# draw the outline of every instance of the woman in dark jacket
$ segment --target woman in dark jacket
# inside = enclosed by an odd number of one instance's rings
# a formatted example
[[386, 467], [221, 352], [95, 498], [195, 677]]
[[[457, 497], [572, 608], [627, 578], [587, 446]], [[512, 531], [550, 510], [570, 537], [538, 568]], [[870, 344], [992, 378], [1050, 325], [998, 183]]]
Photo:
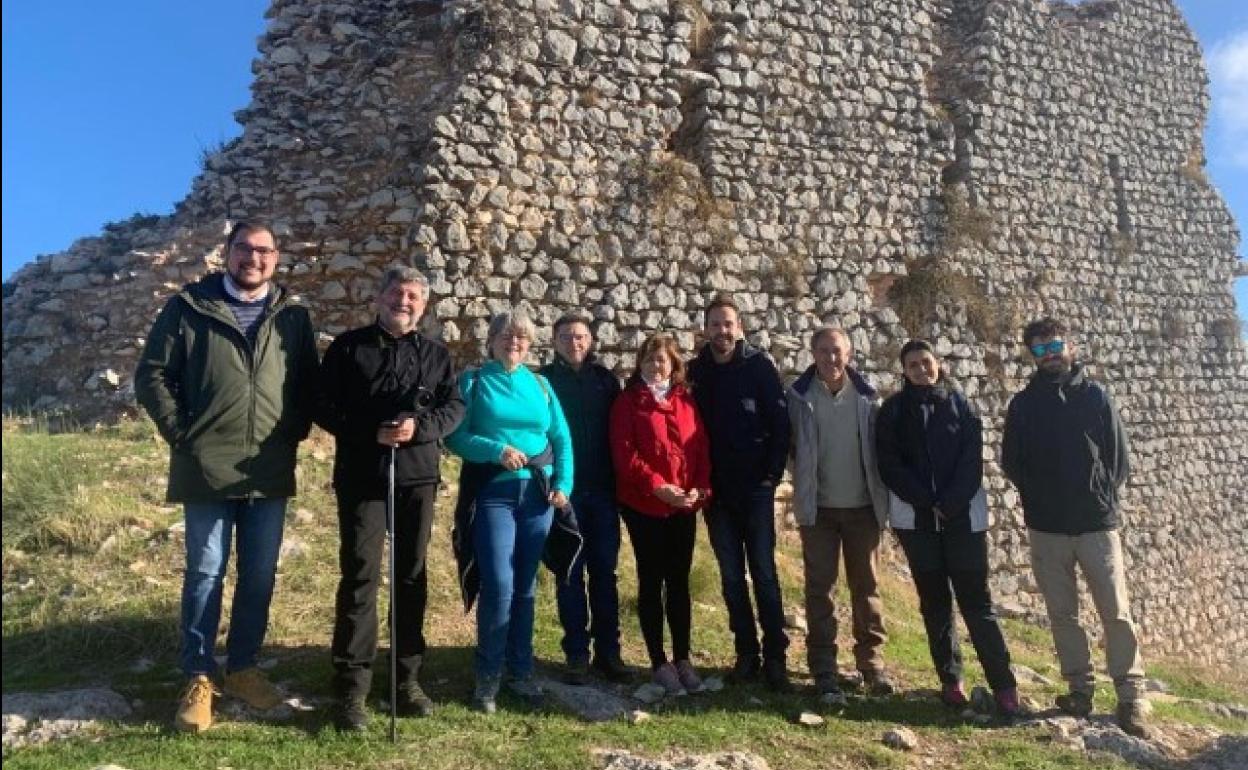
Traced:
[[954, 707], [968, 703], [961, 679], [962, 664], [953, 611], [955, 597], [1001, 714], [1014, 716], [1019, 708], [1017, 689], [1006, 645], [989, 594], [987, 544], [988, 511], [982, 485], [982, 422], [955, 384], [943, 375], [931, 344], [917, 338], [906, 343], [900, 355], [905, 381], [903, 389], [886, 400], [877, 419], [877, 458], [881, 477], [889, 492], [890, 520], [909, 562], [927, 632], [930, 652], [942, 684], [941, 700]]
[[[710, 492], [709, 440], [684, 381], [684, 362], [672, 336], [657, 333], [646, 340], [637, 355], [637, 365], [624, 392], [614, 402], [611, 413], [610, 436], [619, 502], [635, 553], [638, 578], [638, 613], [656, 682], [669, 694], [701, 691], [703, 684], [690, 661], [691, 602], [689, 581], [696, 531], [696, 511], [707, 502]], [[664, 616], [672, 633], [674, 663], [668, 660], [664, 646]]]

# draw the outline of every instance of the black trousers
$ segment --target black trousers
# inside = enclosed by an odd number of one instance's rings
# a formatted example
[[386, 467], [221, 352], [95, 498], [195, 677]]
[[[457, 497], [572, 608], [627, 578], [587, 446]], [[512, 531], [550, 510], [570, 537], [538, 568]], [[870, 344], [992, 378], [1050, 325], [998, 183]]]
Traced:
[[963, 665], [953, 613], [953, 602], [955, 598], [990, 687], [994, 692], [1015, 687], [1017, 682], [1010, 668], [1010, 656], [992, 603], [988, 586], [987, 533], [970, 531], [965, 521], [962, 526], [940, 531], [894, 530], [908, 559], [928, 637], [930, 653], [941, 683], [952, 684], [961, 680]]
[[638, 615], [652, 668], [657, 668], [668, 661], [664, 646], [664, 618], [671, 630], [674, 661], [687, 660], [690, 655], [691, 616], [692, 610], [689, 582], [698, 519], [692, 514], [680, 514], [664, 518], [652, 517], [624, 507], [622, 513], [634, 549], [638, 580]]
[[[363, 498], [339, 491], [337, 495], [340, 537], [339, 560], [341, 575], [336, 596], [335, 619], [331, 651], [339, 694], [367, 694], [371, 680], [371, 669], [378, 643], [377, 599], [385, 548], [386, 524], [385, 500]], [[430, 538], [437, 484], [401, 486], [395, 492], [395, 552], [396, 662], [399, 683], [416, 677], [425, 649], [423, 626], [427, 597], [426, 554]]]

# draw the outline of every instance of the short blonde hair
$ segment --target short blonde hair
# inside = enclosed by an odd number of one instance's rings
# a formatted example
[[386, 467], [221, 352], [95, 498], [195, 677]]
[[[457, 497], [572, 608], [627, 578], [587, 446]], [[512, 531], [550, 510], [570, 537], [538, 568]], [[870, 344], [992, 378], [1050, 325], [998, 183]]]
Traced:
[[536, 328], [533, 322], [523, 310], [510, 310], [496, 314], [491, 320], [488, 327], [486, 343], [487, 349], [487, 358], [493, 358], [493, 344], [496, 338], [508, 331], [524, 336], [532, 342], [536, 337]]

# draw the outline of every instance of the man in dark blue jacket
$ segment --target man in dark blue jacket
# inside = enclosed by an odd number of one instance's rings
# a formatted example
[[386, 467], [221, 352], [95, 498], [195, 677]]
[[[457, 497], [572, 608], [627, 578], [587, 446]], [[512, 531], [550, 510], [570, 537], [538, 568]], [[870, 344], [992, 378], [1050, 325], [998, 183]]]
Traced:
[[1082, 571], [1105, 631], [1108, 668], [1118, 694], [1118, 724], [1128, 733], [1141, 737], [1147, 734], [1143, 671], [1136, 631], [1131, 618], [1119, 533], [1119, 490], [1129, 473], [1127, 436], [1113, 402], [1103, 386], [1087, 377], [1062, 322], [1048, 317], [1027, 325], [1022, 336], [1038, 367], [1029, 384], [1010, 401], [1003, 435], [1003, 470], [1019, 491], [1029, 532], [1033, 571], [1046, 605], [1063, 677], [1068, 681], [1069, 693], [1056, 699], [1060, 709], [1082, 717], [1091, 712], [1094, 680], [1088, 637], [1079, 624], [1076, 566]]
[[[706, 517], [711, 543], [717, 559], [737, 657], [731, 678], [739, 683], [757, 676], [761, 666], [768, 686], [781, 692], [790, 688], [785, 662], [788, 639], [784, 629], [784, 611], [775, 561], [774, 495], [786, 464], [790, 435], [786, 401], [778, 372], [768, 356], [743, 341], [738, 307], [730, 297], [718, 296], [707, 307], [704, 317], [706, 344], [689, 365], [689, 377], [695, 401], [711, 440], [712, 496]], [[763, 637], [761, 650], [746, 578], [747, 565], [754, 590]]]
[[[624, 681], [630, 675], [620, 657], [619, 608], [616, 570], [620, 545], [620, 517], [615, 501], [614, 479], [608, 433], [610, 408], [622, 389], [615, 375], [595, 361], [589, 317], [568, 313], [557, 320], [553, 327], [555, 360], [539, 371], [547, 378], [562, 407], [572, 439], [575, 471], [572, 501], [585, 549], [573, 567], [568, 581], [557, 581], [556, 595], [559, 618], [564, 631], [562, 646], [567, 661], [566, 682], [585, 685], [590, 661], [590, 640], [594, 647], [593, 668], [611, 681]], [[588, 571], [588, 593], [584, 580]]]

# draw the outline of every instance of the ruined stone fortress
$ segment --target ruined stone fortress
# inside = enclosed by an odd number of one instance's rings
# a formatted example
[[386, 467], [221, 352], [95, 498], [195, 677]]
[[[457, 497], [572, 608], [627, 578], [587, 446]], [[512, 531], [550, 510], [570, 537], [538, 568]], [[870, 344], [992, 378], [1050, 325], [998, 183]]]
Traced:
[[4, 404], [96, 415], [133, 410], [132, 373], [150, 321], [172, 291], [222, 264], [221, 237], [230, 219], [262, 212], [279, 222], [284, 250], [279, 280], [300, 294], [326, 337], [372, 319], [368, 304], [385, 267], [411, 262], [429, 274], [434, 295], [426, 321], [466, 362], [477, 357], [490, 313], [515, 303], [531, 307], [548, 342], [550, 321], [569, 308], [591, 312], [605, 360], [624, 374], [643, 335], [662, 327], [693, 348], [704, 304], [718, 290], [736, 295], [751, 339], [768, 349], [789, 377], [810, 363], [805, 337], [825, 319], [851, 329], [861, 370], [886, 390], [899, 384], [895, 352], [910, 335], [929, 335], [985, 418], [997, 598], [1018, 613], [1038, 613], [1018, 499], [996, 466], [1004, 407], [1032, 370], [1017, 334], [1023, 321], [1048, 311], [1069, 319], [1094, 373], [1112, 386], [1134, 443], [1125, 532], [1135, 611], [1149, 651], [1242, 662], [1248, 655], [1248, 368], [1231, 292], [1239, 233], [1203, 168], [1202, 131], [1210, 103], [1200, 48], [1171, 0], [634, 0], [273, 0], [255, 63], [252, 101], [236, 114], [244, 134], [207, 156], [189, 194], [169, 216], [136, 216], [23, 268], [4, 291]]

